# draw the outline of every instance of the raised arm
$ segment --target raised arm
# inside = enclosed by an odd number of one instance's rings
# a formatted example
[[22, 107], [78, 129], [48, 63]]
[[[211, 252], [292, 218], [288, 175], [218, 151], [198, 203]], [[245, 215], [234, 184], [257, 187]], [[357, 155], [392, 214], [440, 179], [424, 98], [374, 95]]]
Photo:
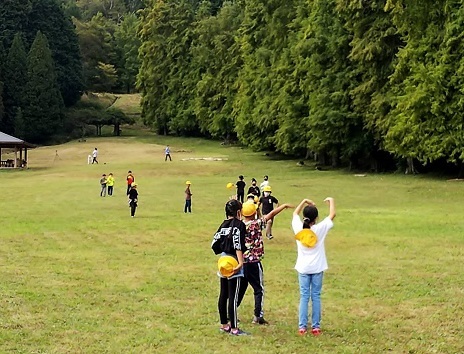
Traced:
[[306, 205], [315, 205], [315, 204], [312, 200], [308, 199], [303, 199], [299, 205], [298, 205], [294, 211], [293, 215], [299, 215], [302, 210], [305, 206]]
[[275, 209], [272, 210], [272, 211], [263, 217], [267, 220], [268, 220], [272, 218], [278, 214], [282, 211], [288, 208], [294, 208], [294, 206], [289, 204], [283, 204], [281, 205]]
[[324, 200], [324, 201], [329, 204], [329, 217], [332, 221], [335, 218], [336, 214], [334, 199], [330, 197], [329, 197]]

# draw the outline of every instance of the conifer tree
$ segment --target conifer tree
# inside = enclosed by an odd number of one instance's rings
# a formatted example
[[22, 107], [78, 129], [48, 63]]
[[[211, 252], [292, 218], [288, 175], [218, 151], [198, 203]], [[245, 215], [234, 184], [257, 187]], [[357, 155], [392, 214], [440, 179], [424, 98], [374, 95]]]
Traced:
[[24, 46], [21, 33], [17, 33], [14, 37], [12, 44], [5, 62], [3, 73], [4, 87], [4, 102], [5, 112], [2, 127], [2, 131], [8, 134], [14, 134], [15, 130], [15, 119], [18, 108], [23, 108], [25, 103], [24, 92], [25, 86], [27, 82], [27, 55]]
[[51, 52], [46, 38], [39, 30], [32, 45], [27, 58], [27, 75], [28, 79], [25, 89], [25, 106], [23, 110], [23, 114], [25, 130], [24, 134], [26, 139], [32, 142], [44, 142], [51, 136], [56, 133], [62, 122], [63, 101], [58, 87], [57, 78]]

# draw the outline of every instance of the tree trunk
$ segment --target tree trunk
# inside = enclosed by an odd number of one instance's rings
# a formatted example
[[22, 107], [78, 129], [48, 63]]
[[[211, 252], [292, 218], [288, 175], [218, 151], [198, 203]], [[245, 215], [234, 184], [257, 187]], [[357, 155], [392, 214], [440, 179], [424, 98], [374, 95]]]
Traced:
[[406, 174], [416, 174], [418, 173], [414, 166], [414, 159], [412, 157], [408, 157], [407, 160], [407, 167], [405, 173]]

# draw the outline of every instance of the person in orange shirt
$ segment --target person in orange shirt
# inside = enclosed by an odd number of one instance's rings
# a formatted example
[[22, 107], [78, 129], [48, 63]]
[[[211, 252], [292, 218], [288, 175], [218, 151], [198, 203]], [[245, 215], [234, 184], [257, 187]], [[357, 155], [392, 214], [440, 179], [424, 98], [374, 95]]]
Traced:
[[127, 180], [127, 194], [128, 196], [131, 189], [132, 183], [136, 182], [135, 181], [135, 179], [132, 173], [133, 172], [129, 170], [128, 173], [126, 180]]

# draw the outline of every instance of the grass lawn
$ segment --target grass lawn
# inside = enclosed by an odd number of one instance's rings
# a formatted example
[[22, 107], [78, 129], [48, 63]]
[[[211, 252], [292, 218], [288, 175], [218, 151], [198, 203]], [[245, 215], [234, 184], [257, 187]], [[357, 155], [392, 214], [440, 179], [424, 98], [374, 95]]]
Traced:
[[[3, 187], [0, 238], [0, 353], [464, 353], [464, 347], [464, 221], [462, 209], [464, 184], [419, 176], [389, 175], [370, 175], [358, 177], [346, 172], [317, 171], [310, 167], [298, 167], [293, 160], [272, 160], [262, 154], [235, 147], [224, 147], [217, 142], [194, 139], [165, 138], [139, 132], [136, 136], [115, 138], [106, 137], [31, 150], [29, 156], [29, 171], [0, 171], [0, 182]], [[249, 337], [234, 337], [220, 334], [218, 330], [216, 258], [210, 248], [212, 236], [224, 217], [223, 207], [230, 194], [224, 185], [236, 181], [239, 174], [244, 174], [247, 184], [253, 176], [260, 180], [268, 173], [275, 196], [282, 202], [298, 203], [303, 197], [309, 197], [319, 203], [321, 217], [328, 213], [323, 198], [333, 196], [337, 204], [337, 218], [325, 244], [330, 269], [325, 274], [322, 297], [323, 311], [321, 338], [297, 336], [298, 286], [295, 269], [296, 248], [290, 227], [291, 211], [285, 211], [277, 217], [272, 241], [265, 240], [266, 256], [264, 260], [266, 293], [265, 316], [271, 325], [263, 327], [252, 326], [253, 296], [250, 288], [240, 310], [241, 327], [253, 334]], [[125, 193], [125, 175], [130, 168], [139, 184], [140, 204], [136, 218], [130, 218]], [[103, 198], [99, 197], [99, 177], [110, 172], [116, 176], [115, 196]], [[184, 192], [186, 179], [192, 181], [192, 215], [183, 214]], [[98, 146], [100, 165], [87, 165], [87, 155]], [[168, 143], [171, 147], [173, 162], [164, 162], [163, 146]], [[223, 157], [228, 161], [181, 160], [194, 157]]]

